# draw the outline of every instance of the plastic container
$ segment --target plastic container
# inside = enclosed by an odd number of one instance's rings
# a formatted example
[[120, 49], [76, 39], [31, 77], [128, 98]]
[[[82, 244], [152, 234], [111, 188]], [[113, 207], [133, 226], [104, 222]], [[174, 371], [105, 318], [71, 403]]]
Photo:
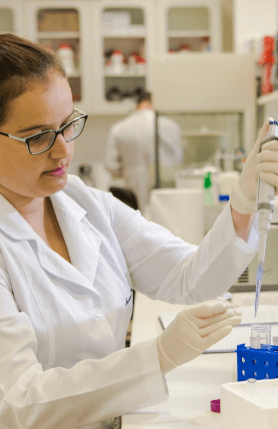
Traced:
[[70, 45], [66, 43], [63, 43], [59, 45], [59, 46], [57, 53], [61, 60], [66, 72], [69, 76], [75, 73], [74, 54], [74, 52]]
[[271, 346], [267, 349], [254, 349], [250, 347], [246, 347], [245, 344], [237, 345], [237, 380], [240, 381], [246, 380], [250, 378], [255, 378], [256, 380], [269, 379], [274, 379], [278, 377], [278, 346]]
[[253, 348], [257, 349], [269, 347], [271, 346], [271, 325], [267, 324], [253, 324], [252, 323], [251, 328], [250, 347]]
[[115, 50], [111, 56], [111, 72], [115, 74], [121, 74], [124, 72], [125, 68], [123, 61], [124, 59], [122, 52], [119, 50]]

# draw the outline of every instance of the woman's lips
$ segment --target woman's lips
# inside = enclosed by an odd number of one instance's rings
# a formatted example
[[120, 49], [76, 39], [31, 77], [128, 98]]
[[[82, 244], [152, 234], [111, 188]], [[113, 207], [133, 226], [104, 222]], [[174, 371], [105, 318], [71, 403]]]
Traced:
[[55, 169], [55, 170], [50, 171], [45, 174], [47, 175], [57, 177], [62, 175], [65, 174], [65, 170], [64, 172], [65, 166], [63, 166], [63, 167]]

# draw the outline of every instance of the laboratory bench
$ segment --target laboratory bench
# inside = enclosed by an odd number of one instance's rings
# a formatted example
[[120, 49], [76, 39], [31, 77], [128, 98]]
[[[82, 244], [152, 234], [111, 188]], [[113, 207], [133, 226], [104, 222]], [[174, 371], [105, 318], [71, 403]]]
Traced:
[[[169, 429], [221, 429], [221, 414], [210, 411], [210, 400], [220, 399], [220, 387], [223, 383], [237, 382], [237, 353], [213, 353], [204, 354], [166, 374], [169, 396], [168, 401], [124, 415], [122, 429], [154, 429], [158, 428]], [[154, 301], [141, 294], [136, 292], [132, 325], [131, 345], [156, 337], [163, 331], [158, 317], [160, 313], [167, 312], [180, 311], [185, 306], [168, 304], [160, 301]], [[247, 294], [234, 294], [232, 302], [235, 306], [254, 305], [254, 291]], [[276, 304], [278, 300], [278, 292], [262, 292], [262, 301], [266, 304]]]

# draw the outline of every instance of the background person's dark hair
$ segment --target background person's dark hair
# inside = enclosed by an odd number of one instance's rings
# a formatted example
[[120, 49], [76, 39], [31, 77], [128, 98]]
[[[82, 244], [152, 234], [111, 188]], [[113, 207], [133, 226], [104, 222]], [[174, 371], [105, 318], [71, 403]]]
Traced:
[[152, 97], [150, 92], [144, 91], [143, 92], [139, 94], [137, 101], [137, 103], [138, 105], [143, 102], [146, 101], [151, 103], [152, 101]]
[[30, 41], [11, 34], [2, 34], [0, 37], [0, 121], [0, 127], [4, 125], [8, 119], [9, 108], [10, 102], [18, 97], [30, 89], [34, 83], [47, 83], [47, 73], [52, 67], [66, 79], [66, 73], [58, 56], [48, 51], [39, 45]]

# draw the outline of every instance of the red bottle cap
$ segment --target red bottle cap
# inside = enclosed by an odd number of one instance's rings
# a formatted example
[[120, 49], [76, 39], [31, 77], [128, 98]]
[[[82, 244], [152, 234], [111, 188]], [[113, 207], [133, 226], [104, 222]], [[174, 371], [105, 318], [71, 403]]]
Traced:
[[66, 48], [70, 48], [71, 50], [71, 46], [69, 44], [65, 43], [61, 43], [60, 45], [59, 43], [59, 48], [61, 49]]

